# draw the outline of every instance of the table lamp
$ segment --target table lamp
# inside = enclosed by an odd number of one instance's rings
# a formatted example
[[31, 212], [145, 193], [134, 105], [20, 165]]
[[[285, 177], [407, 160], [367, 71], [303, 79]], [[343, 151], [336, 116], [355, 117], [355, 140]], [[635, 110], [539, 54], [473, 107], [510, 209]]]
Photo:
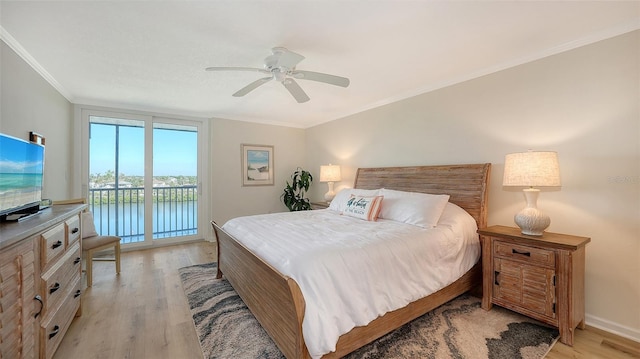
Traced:
[[341, 181], [341, 173], [339, 165], [334, 165], [328, 164], [330, 165], [322, 165], [320, 169], [320, 182], [328, 182], [328, 192], [325, 193], [324, 197], [327, 202], [329, 202], [335, 197], [335, 193], [333, 188], [334, 182]]
[[514, 216], [514, 221], [521, 229], [522, 234], [537, 236], [541, 236], [546, 228], [550, 225], [550, 218], [537, 208], [537, 201], [540, 190], [533, 187], [556, 187], [561, 185], [560, 179], [558, 157], [556, 152], [546, 151], [530, 151], [526, 152], [507, 154], [505, 157], [505, 164], [503, 182], [503, 186], [519, 186], [528, 187], [523, 190], [526, 201], [526, 207]]

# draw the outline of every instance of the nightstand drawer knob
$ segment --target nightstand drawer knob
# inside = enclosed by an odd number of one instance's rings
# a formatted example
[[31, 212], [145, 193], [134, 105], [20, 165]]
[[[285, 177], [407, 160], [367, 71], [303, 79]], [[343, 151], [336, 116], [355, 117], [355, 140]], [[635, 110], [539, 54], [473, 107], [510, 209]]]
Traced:
[[523, 255], [529, 257], [531, 256], [531, 253], [529, 252], [523, 251], [519, 251], [515, 249], [512, 249], [512, 254], [516, 254]]

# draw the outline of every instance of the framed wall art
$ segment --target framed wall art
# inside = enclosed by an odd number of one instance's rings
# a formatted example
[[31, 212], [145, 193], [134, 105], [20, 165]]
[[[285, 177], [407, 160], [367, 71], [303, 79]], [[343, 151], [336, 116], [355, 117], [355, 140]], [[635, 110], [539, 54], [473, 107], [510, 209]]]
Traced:
[[274, 147], [267, 145], [261, 145], [241, 144], [242, 164], [242, 186], [253, 186], [274, 185]]

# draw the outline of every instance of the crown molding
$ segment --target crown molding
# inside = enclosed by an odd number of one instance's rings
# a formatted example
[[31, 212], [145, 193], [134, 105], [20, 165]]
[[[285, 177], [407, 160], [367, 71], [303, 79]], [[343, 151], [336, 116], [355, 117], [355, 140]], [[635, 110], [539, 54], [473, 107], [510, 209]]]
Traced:
[[9, 47], [41, 76], [63, 96], [69, 101], [73, 103], [74, 98], [69, 91], [68, 91], [49, 73], [25, 50], [22, 46], [4, 27], [0, 26], [0, 40], [4, 41]]

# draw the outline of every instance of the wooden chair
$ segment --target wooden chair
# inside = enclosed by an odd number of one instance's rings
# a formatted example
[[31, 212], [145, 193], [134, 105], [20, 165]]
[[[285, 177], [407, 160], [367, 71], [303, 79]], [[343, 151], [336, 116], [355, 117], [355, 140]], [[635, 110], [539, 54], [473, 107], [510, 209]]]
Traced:
[[[88, 288], [92, 286], [93, 261], [105, 261], [103, 260], [115, 261], [116, 269], [116, 274], [119, 274], [121, 269], [120, 260], [120, 244], [121, 238], [117, 236], [103, 236], [96, 233], [92, 215], [90, 212], [85, 210], [82, 214], [82, 222], [81, 226], [82, 232], [82, 237], [81, 246], [83, 255], [85, 259], [87, 283]], [[114, 258], [94, 258], [95, 253], [112, 247], [114, 250]], [[58, 201], [54, 201], [53, 204], [76, 204], [87, 203], [83, 197], [79, 199], [75, 199]]]

